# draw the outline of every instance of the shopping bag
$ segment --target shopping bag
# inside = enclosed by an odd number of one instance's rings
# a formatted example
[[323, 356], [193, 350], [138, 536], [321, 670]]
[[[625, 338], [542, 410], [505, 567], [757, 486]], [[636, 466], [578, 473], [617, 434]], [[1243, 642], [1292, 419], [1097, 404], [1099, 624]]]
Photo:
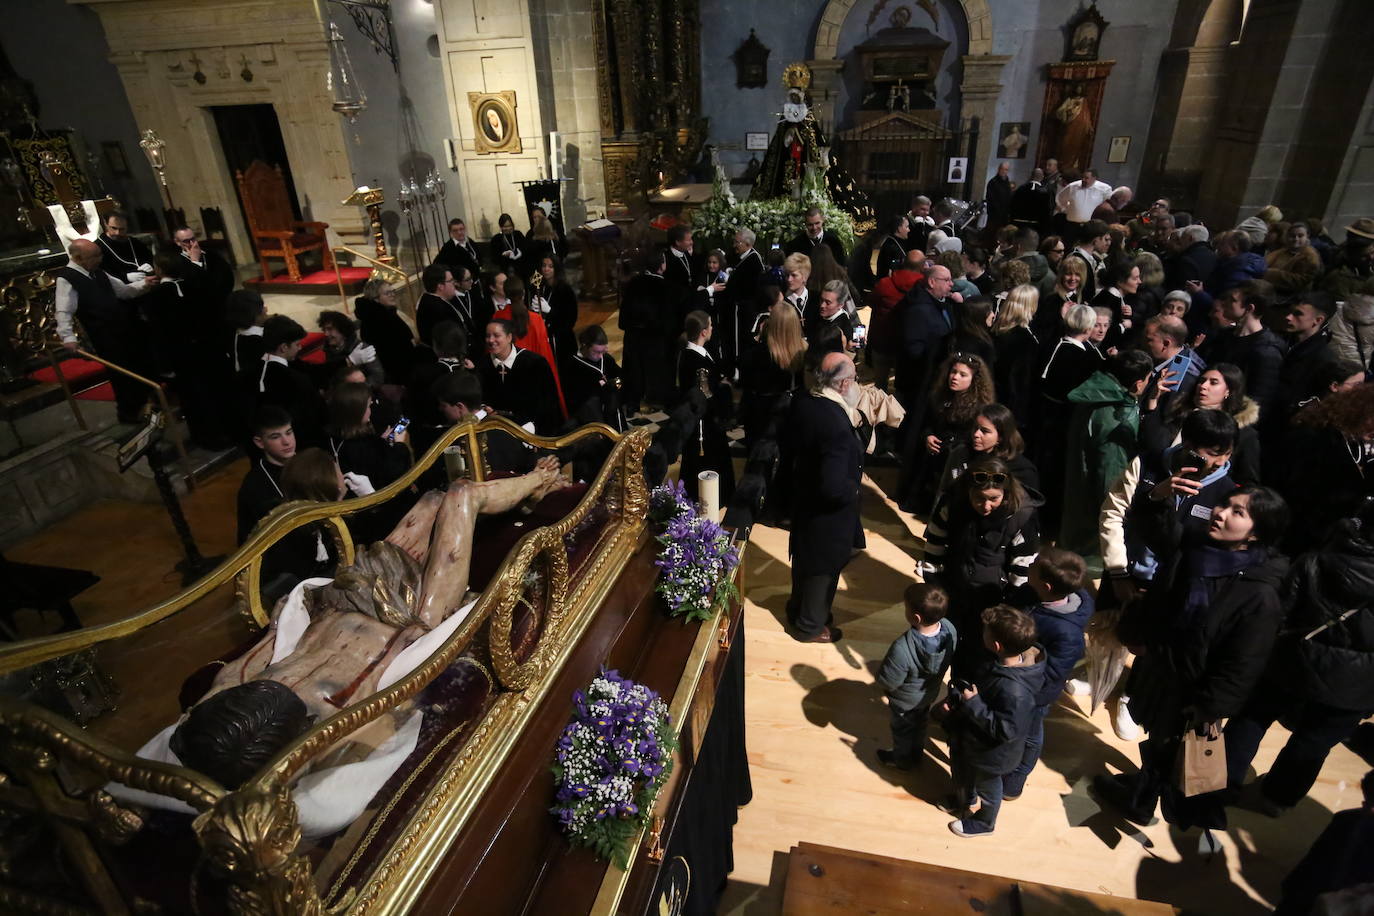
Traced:
[[1178, 754], [1178, 787], [1185, 798], [1223, 789], [1227, 786], [1227, 769], [1224, 740], [1220, 736], [1213, 738], [1198, 734], [1195, 729], [1189, 729], [1184, 734]]

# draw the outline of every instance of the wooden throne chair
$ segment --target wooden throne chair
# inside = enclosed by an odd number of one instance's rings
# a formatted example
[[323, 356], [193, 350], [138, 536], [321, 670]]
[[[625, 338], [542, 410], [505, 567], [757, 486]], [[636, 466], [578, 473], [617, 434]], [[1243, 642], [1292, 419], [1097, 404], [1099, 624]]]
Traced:
[[291, 282], [298, 282], [302, 279], [297, 256], [312, 251], [320, 250], [323, 270], [333, 269], [333, 257], [326, 238], [327, 223], [295, 220], [284, 177], [279, 166], [271, 166], [260, 160], [255, 160], [247, 169], [235, 172], [239, 193], [248, 223], [248, 230], [258, 254], [264, 280], [270, 280], [269, 260], [284, 259]]

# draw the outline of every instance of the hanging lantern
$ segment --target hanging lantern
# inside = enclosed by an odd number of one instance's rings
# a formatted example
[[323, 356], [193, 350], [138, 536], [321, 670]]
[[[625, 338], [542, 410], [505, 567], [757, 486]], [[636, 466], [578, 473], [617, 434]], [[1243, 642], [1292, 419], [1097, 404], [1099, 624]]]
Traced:
[[367, 108], [366, 96], [357, 80], [341, 31], [335, 23], [330, 21], [329, 28], [330, 68], [327, 80], [327, 87], [333, 97], [331, 109], [346, 116], [351, 123], [356, 122], [357, 115]]

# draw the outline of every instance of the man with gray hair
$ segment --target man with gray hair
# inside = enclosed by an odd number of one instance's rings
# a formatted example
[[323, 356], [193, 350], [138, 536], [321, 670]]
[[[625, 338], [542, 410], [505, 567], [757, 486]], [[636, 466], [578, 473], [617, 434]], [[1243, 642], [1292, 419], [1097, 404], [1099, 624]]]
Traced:
[[789, 631], [798, 641], [832, 643], [842, 639], [842, 631], [833, 625], [832, 605], [840, 574], [856, 550], [866, 546], [860, 516], [863, 453], [866, 436], [859, 428], [858, 385], [853, 361], [846, 353], [831, 353], [822, 358], [811, 393], [792, 400], [782, 444], [782, 472], [789, 480], [792, 525], [789, 540], [791, 563], [791, 592], [786, 609]]
[[1201, 285], [1210, 276], [1217, 264], [1217, 256], [1208, 243], [1210, 234], [1204, 225], [1192, 224], [1177, 231], [1179, 248], [1177, 256], [1166, 262], [1166, 289], [1192, 289], [1188, 281]]
[[765, 267], [762, 256], [753, 248], [757, 235], [750, 229], [742, 227], [736, 230], [733, 241], [737, 261], [727, 281], [723, 298], [719, 301], [720, 349], [722, 360], [722, 371], [726, 379], [732, 379], [735, 375], [737, 364], [753, 321], [755, 302]]
[[[135, 309], [125, 302], [147, 292], [157, 280], [128, 284], [102, 270], [103, 252], [99, 245], [86, 239], [76, 239], [68, 246], [69, 262], [55, 271], [55, 312], [57, 332], [65, 348], [73, 352], [81, 346], [73, 320], [79, 320], [96, 355], [125, 369], [147, 374], [147, 354]], [[135, 423], [148, 397], [148, 388], [120, 373], [111, 372], [110, 381], [115, 394], [118, 420], [124, 423]]]

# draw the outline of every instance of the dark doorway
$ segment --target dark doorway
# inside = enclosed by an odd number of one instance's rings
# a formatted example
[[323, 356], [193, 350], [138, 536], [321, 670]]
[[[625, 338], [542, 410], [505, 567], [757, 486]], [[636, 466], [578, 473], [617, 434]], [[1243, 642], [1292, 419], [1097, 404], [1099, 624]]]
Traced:
[[[261, 160], [269, 165], [281, 166], [294, 216], [300, 220], [301, 211], [277, 115], [272, 104], [250, 104], [246, 105], [213, 106], [209, 108], [214, 117], [219, 138], [237, 198], [237, 172], [246, 169], [255, 160]], [[240, 212], [246, 227], [247, 219], [239, 200]]]

